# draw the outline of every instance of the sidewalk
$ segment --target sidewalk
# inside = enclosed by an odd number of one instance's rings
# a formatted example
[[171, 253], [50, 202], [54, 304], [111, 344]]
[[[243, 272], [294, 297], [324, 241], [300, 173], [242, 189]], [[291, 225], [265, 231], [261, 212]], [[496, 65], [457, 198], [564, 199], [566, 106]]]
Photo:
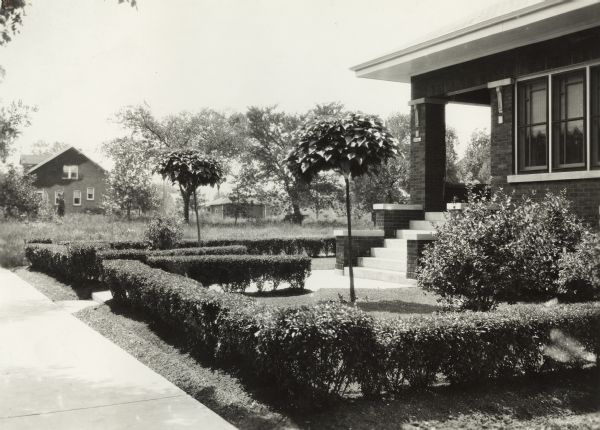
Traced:
[[22, 429], [74, 429], [99, 430], [126, 429], [130, 430], [179, 429], [234, 429], [230, 424], [175, 386], [58, 306], [10, 271], [0, 268], [0, 428], [4, 430]]

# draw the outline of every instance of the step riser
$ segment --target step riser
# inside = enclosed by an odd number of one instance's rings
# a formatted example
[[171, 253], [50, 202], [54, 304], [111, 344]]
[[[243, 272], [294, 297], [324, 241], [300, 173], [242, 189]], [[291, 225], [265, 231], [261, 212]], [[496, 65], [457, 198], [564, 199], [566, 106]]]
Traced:
[[438, 226], [444, 224], [444, 222], [442, 221], [428, 221], [418, 220], [414, 220], [409, 222], [409, 228], [415, 230], [435, 230], [436, 226]]
[[[402, 284], [407, 285], [416, 285], [416, 281], [411, 279], [406, 279], [405, 273], [401, 272], [382, 272], [375, 270], [363, 269], [359, 267], [353, 267], [354, 277], [364, 279], [369, 279], [386, 282]], [[344, 275], [348, 277], [348, 269], [347, 266], [344, 270]]]
[[401, 272], [406, 272], [407, 268], [407, 264], [406, 260], [391, 260], [376, 258], [371, 258], [366, 257], [358, 259], [358, 266], [367, 268], [389, 270]]
[[405, 249], [404, 251], [400, 248], [397, 249], [393, 248], [371, 248], [371, 257], [382, 258], [397, 260], [401, 261], [407, 259], [407, 253]]
[[397, 230], [396, 234], [396, 238], [400, 239], [413, 240], [435, 240], [435, 231], [415, 230]]
[[401, 250], [405, 252], [407, 249], [407, 240], [403, 239], [385, 239], [384, 242], [384, 247], [387, 248], [397, 250]]
[[446, 221], [447, 212], [426, 212], [425, 215], [425, 220], [428, 221]]

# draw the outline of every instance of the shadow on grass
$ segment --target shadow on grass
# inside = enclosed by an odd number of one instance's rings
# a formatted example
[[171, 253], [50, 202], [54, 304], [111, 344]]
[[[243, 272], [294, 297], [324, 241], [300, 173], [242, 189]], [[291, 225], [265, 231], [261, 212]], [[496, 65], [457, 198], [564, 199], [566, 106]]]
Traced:
[[403, 314], [425, 314], [440, 310], [440, 306], [413, 302], [408, 302], [397, 300], [385, 300], [383, 301], [365, 301], [356, 303], [358, 308], [366, 312], [383, 312]]
[[305, 289], [293, 288], [284, 288], [284, 289], [259, 292], [247, 292], [243, 293], [243, 295], [254, 298], [281, 297], [288, 297], [301, 296], [314, 293], [313, 291]]

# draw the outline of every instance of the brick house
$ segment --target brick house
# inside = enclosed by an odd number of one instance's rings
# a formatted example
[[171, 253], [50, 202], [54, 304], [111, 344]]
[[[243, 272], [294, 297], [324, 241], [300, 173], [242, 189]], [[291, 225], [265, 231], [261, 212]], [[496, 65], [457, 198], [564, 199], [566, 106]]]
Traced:
[[524, 0], [498, 3], [454, 31], [446, 32], [352, 68], [358, 77], [411, 84], [411, 169], [410, 187], [411, 203], [423, 206], [426, 211], [444, 210], [448, 201], [445, 180], [445, 106], [449, 103], [466, 103], [491, 107], [491, 186], [523, 193], [533, 190], [557, 192], [565, 188], [579, 215], [593, 225], [598, 226], [600, 201], [600, 5], [598, 1], [582, 0]]
[[105, 191], [106, 170], [85, 155], [75, 147], [69, 147], [57, 153], [37, 155], [25, 154], [21, 156], [20, 163], [27, 174], [36, 176], [34, 184], [38, 191], [39, 197], [57, 208], [60, 194], [65, 200], [65, 213], [102, 212], [102, 198]]
[[435, 239], [435, 225], [445, 222], [444, 210], [449, 209], [452, 195], [445, 179], [445, 106], [451, 103], [473, 104], [490, 107], [491, 152], [490, 157], [492, 190], [499, 187], [522, 195], [535, 189], [540, 197], [548, 190], [554, 192], [565, 190], [576, 211], [586, 221], [598, 229], [600, 202], [600, 2], [596, 0], [506, 0], [495, 4], [451, 31], [443, 32], [384, 56], [372, 59], [352, 68], [358, 77], [411, 84], [411, 167], [409, 204], [379, 204], [374, 206], [376, 230], [356, 232], [353, 262], [348, 262], [347, 239], [343, 231], [337, 231], [336, 268], [346, 273], [348, 264], [355, 266], [355, 276], [411, 284], [424, 245]]

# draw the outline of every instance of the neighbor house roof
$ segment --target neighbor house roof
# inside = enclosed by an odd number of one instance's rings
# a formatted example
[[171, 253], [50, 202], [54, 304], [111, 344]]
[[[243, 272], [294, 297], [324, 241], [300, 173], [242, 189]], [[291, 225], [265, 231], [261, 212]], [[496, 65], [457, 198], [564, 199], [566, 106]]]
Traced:
[[[107, 171], [103, 167], [91, 159], [86, 155], [82, 152], [76, 148], [72, 146], [70, 146], [56, 153], [50, 155], [46, 154], [44, 159], [38, 162], [35, 166], [30, 169], [27, 173], [31, 173], [47, 163], [70, 150], [74, 150], [85, 157], [91, 162], [104, 171]], [[24, 157], [28, 157], [31, 155], [24, 155], [21, 158], [22, 161]]]
[[[502, 0], [471, 16], [447, 29], [441, 29], [431, 35], [385, 55], [367, 61], [351, 68], [359, 77], [408, 83], [413, 76], [496, 53], [565, 35], [600, 25], [600, 2], [596, 0]], [[424, 26], [428, 20], [424, 17]]]

